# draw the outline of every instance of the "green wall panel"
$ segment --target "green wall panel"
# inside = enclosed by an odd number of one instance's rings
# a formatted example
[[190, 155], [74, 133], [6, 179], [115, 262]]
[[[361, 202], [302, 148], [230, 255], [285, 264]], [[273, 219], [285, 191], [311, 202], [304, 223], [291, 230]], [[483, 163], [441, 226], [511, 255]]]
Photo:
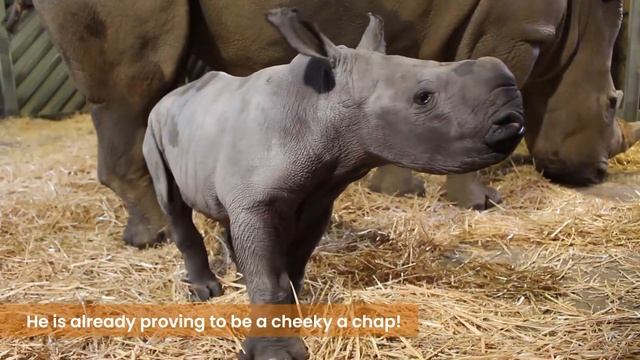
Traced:
[[[86, 108], [85, 99], [74, 86], [66, 66], [57, 50], [53, 45], [38, 16], [34, 10], [29, 10], [23, 16], [14, 33], [9, 35], [8, 42], [5, 38], [4, 53], [1, 53], [4, 47], [0, 46], [0, 59], [3, 55], [10, 63], [0, 61], [0, 69], [0, 73], [11, 74], [15, 86], [2, 86], [2, 99], [17, 99], [18, 112], [21, 116], [57, 118], [65, 114], [80, 111]], [[12, 1], [5, 1], [5, 12]]]

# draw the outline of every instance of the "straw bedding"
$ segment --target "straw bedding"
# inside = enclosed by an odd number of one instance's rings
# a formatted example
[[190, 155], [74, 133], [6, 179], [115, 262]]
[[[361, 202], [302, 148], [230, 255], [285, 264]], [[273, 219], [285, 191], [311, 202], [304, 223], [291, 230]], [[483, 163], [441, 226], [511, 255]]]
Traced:
[[[310, 263], [301, 302], [413, 302], [421, 305], [421, 332], [418, 338], [305, 338], [313, 359], [405, 359], [462, 358], [474, 359], [545, 358], [567, 359], [640, 358], [640, 165], [640, 148], [613, 159], [609, 183], [582, 191], [550, 184], [528, 165], [503, 164], [483, 173], [483, 177], [500, 190], [506, 203], [486, 212], [456, 209], [438, 195], [444, 178], [425, 175], [428, 196], [398, 198], [370, 193], [362, 183], [352, 184], [336, 203], [331, 227]], [[81, 115], [59, 123], [18, 119], [0, 122], [0, 302], [57, 302], [170, 303], [188, 301], [183, 280], [185, 273], [178, 250], [171, 244], [142, 251], [125, 246], [120, 238], [126, 214], [117, 197], [96, 181], [96, 138], [87, 115]], [[62, 340], [35, 338], [31, 339], [0, 339], [0, 359], [107, 359], [229, 358], [240, 348], [238, 339], [198, 338], [194, 339], [84, 338]], [[216, 238], [221, 234], [215, 223], [198, 216], [197, 226], [205, 232], [209, 254], [225, 286], [225, 295], [211, 302], [247, 303], [246, 291], [234, 269], [213, 261], [221, 249]]]

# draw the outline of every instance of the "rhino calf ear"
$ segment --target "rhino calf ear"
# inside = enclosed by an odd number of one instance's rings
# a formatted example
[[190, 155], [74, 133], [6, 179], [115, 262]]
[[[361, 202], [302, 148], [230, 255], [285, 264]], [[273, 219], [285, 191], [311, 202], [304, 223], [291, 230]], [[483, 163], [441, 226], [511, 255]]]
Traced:
[[284, 7], [273, 9], [267, 12], [266, 17], [269, 22], [278, 29], [290, 45], [302, 54], [313, 57], [329, 60], [336, 51], [336, 46], [318, 30], [314, 24], [300, 19], [297, 9]]
[[371, 13], [369, 13], [369, 23], [357, 47], [358, 50], [365, 50], [374, 51], [382, 53], [386, 53], [386, 44], [384, 38], [384, 23], [381, 17], [378, 16]]

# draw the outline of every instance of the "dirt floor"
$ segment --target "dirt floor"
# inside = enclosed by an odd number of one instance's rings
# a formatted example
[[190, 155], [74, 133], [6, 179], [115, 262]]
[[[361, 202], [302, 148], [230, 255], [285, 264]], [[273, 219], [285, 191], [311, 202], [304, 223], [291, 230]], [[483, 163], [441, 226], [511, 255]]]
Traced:
[[[419, 338], [305, 338], [313, 359], [429, 359], [433, 358], [480, 359], [559, 359], [640, 358], [640, 149], [636, 148], [612, 161], [609, 182], [592, 188], [576, 190], [553, 185], [533, 170], [532, 166], [507, 163], [485, 172], [483, 176], [502, 192], [505, 204], [486, 212], [460, 210], [442, 200], [438, 192], [444, 178], [427, 175], [427, 196], [397, 198], [371, 193], [360, 183], [353, 184], [337, 201], [331, 227], [309, 265], [301, 302], [416, 302], [422, 307]], [[32, 302], [171, 303], [188, 301], [183, 280], [185, 273], [178, 250], [172, 244], [141, 251], [125, 246], [120, 238], [126, 213], [115, 195], [96, 181], [96, 139], [89, 118], [85, 115], [61, 122], [38, 121], [22, 119], [0, 122], [0, 302]], [[238, 341], [213, 338], [182, 339], [82, 338], [67, 340], [37, 338], [29, 339], [0, 339], [0, 359], [227, 359], [240, 349]], [[247, 303], [246, 291], [234, 270], [217, 268], [225, 286], [225, 294], [212, 303]], [[216, 239], [221, 233], [214, 223], [198, 217], [198, 227], [205, 231], [211, 259], [221, 250]]]

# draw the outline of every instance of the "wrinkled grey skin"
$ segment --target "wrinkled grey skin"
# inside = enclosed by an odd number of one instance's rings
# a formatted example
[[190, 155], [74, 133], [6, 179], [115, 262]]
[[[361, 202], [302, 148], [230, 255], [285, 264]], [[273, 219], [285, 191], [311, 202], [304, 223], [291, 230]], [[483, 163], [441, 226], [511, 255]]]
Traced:
[[[219, 221], [226, 227], [232, 257], [246, 278], [251, 303], [281, 304], [294, 302], [290, 281], [297, 291], [301, 288], [306, 263], [329, 222], [333, 202], [348, 184], [360, 178], [375, 166], [393, 164], [419, 171], [440, 174], [474, 171], [502, 160], [512, 151], [523, 135], [522, 102], [513, 74], [495, 57], [446, 64], [384, 54], [382, 21], [373, 15], [357, 49], [335, 46], [311, 24], [298, 20], [297, 12], [285, 8], [269, 11], [268, 19], [278, 28], [290, 45], [301, 53], [288, 64], [266, 68], [247, 77], [235, 77], [222, 72], [211, 72], [200, 79], [169, 93], [151, 111], [142, 150], [162, 209], [168, 216], [173, 232], [172, 236], [184, 257], [189, 280], [196, 296], [203, 300], [221, 294], [221, 286], [210, 269], [202, 238], [192, 222], [192, 209]], [[250, 338], [244, 343], [247, 359], [306, 359], [306, 351], [301, 339]]]
[[[33, 0], [37, 11], [69, 69], [75, 84], [91, 105], [98, 142], [98, 179], [121, 197], [129, 215], [123, 237], [126, 244], [141, 247], [152, 245], [165, 239], [166, 222], [157, 202], [142, 155], [141, 146], [150, 110], [161, 97], [184, 81], [188, 57], [195, 57], [213, 69], [244, 76], [266, 67], [289, 62], [296, 55], [262, 18], [267, 10], [277, 6], [294, 6], [313, 16], [336, 43], [355, 46], [367, 24], [365, 12], [383, 14], [387, 25], [388, 53], [429, 60], [453, 61], [491, 56], [501, 59], [514, 74], [523, 94], [527, 132], [525, 140], [537, 166], [544, 175], [560, 181], [583, 185], [601, 181], [604, 177], [607, 158], [624, 150], [640, 138], [640, 124], [623, 124], [614, 120], [616, 94], [610, 74], [611, 53], [621, 17], [621, 0], [431, 0], [409, 1], [387, 0], [163, 0], [143, 1], [115, 0]], [[447, 197], [460, 206], [482, 209], [500, 200], [498, 192], [483, 184], [474, 173], [447, 176]], [[371, 187], [389, 193], [424, 192], [424, 187], [405, 169], [395, 168], [384, 176], [375, 177]]]

